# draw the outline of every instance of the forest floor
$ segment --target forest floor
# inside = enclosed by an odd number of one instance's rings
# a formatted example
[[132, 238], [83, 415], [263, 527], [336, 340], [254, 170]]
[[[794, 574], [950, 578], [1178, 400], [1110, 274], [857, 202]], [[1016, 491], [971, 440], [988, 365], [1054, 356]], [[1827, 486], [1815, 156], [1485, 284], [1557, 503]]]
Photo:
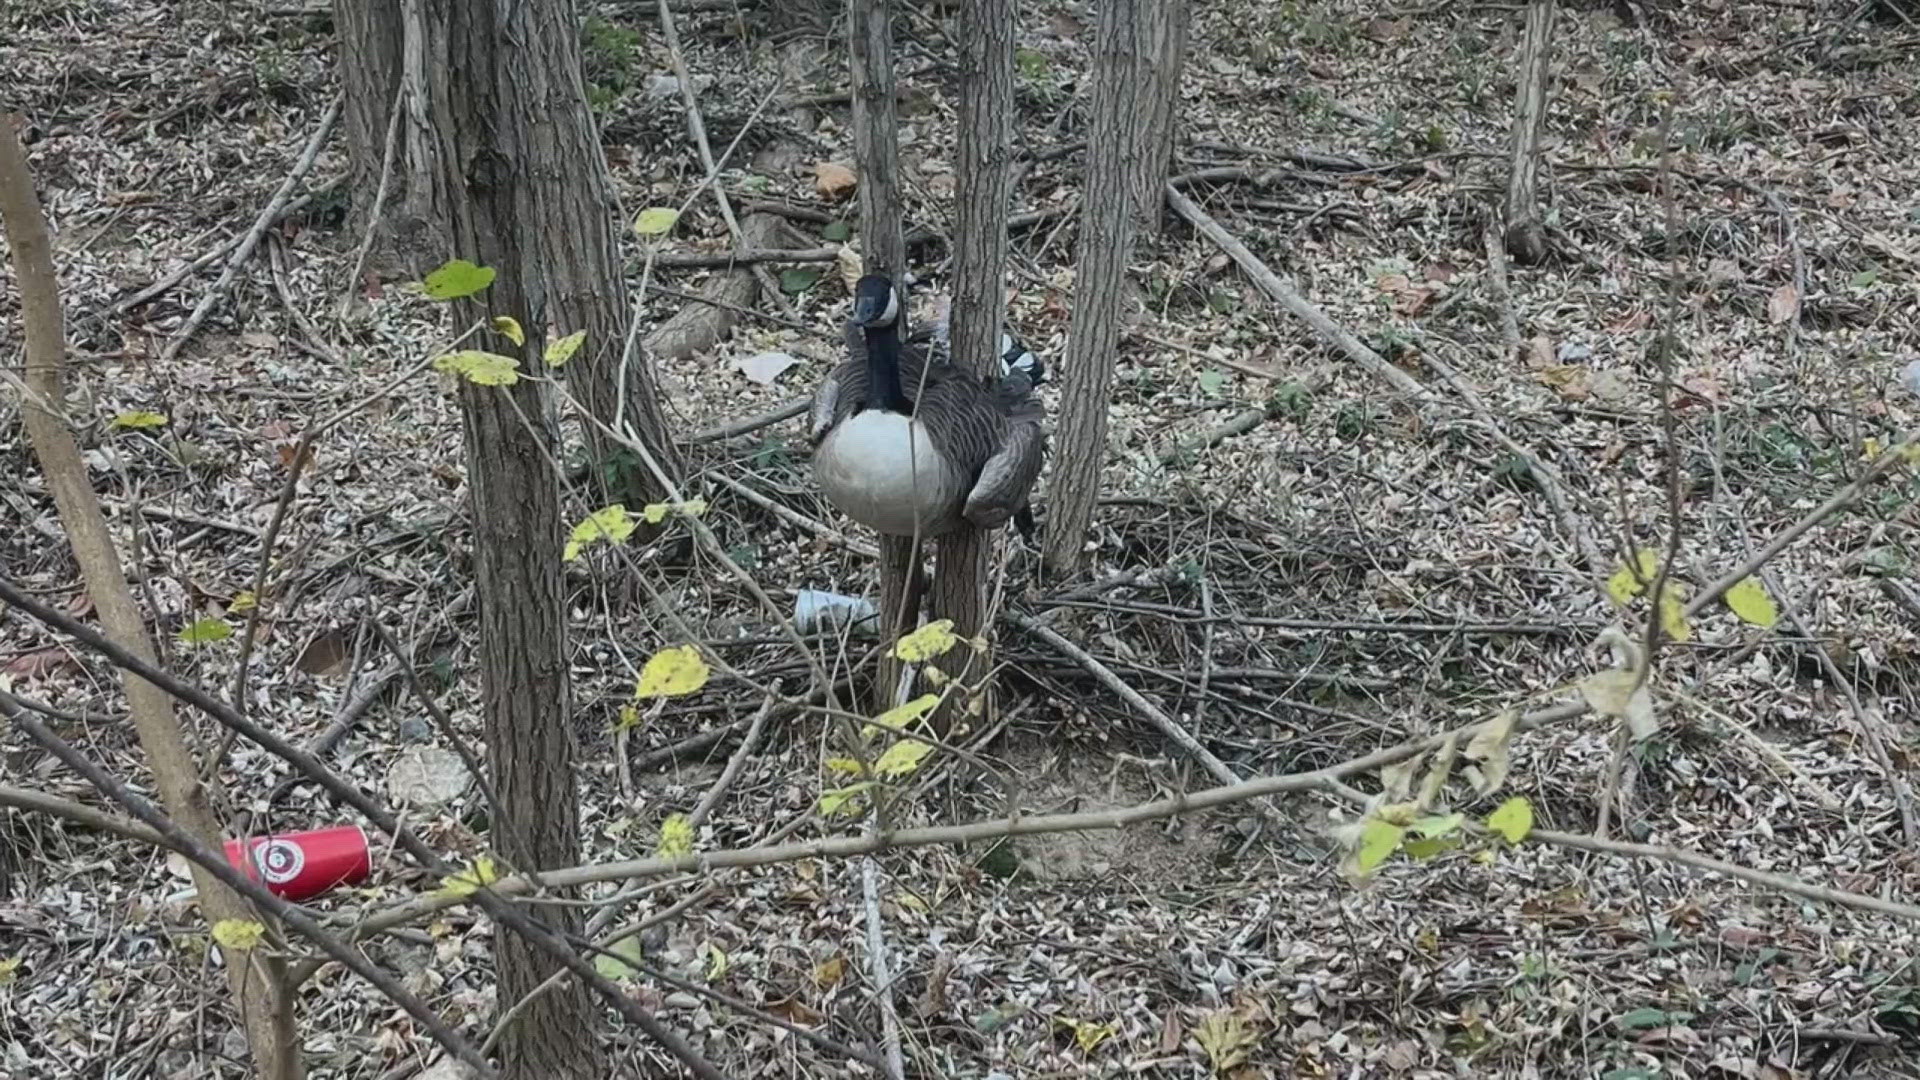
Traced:
[[[1033, 553], [1009, 536], [1001, 581], [1009, 615], [1040, 616], [1247, 778], [1313, 769], [1501, 713], [1578, 700], [1577, 682], [1611, 662], [1595, 634], [1622, 616], [1603, 586], [1639, 547], [1664, 552], [1679, 527], [1674, 582], [1694, 596], [1848, 484], [1920, 414], [1899, 375], [1915, 352], [1920, 265], [1920, 36], [1849, 16], [1854, 3], [1698, 0], [1634, 25], [1609, 5], [1562, 5], [1543, 180], [1558, 258], [1497, 277], [1483, 234], [1504, 188], [1520, 5], [1325, 3], [1197, 4], [1174, 163], [1186, 193], [1331, 317], [1433, 392], [1420, 404], [1313, 336], [1177, 217], [1132, 262], [1141, 305], [1124, 330], [1089, 587], [1040, 583]], [[921, 1076], [1920, 1077], [1920, 946], [1913, 922], [1674, 864], [1534, 843], [1390, 860], [1362, 887], [1341, 877], [1338, 826], [1360, 808], [1322, 791], [1126, 828], [885, 853], [878, 886], [907, 1057]], [[273, 609], [250, 659], [251, 710], [301, 742], [353, 716], [329, 760], [374, 792], [391, 792], [390, 765], [447, 749], [366, 627], [376, 620], [430, 660], [423, 677], [469, 740], [480, 738], [459, 420], [446, 377], [426, 373], [379, 393], [446, 340], [443, 311], [393, 281], [354, 283], [337, 135], [300, 189], [314, 200], [278, 224], [176, 359], [160, 355], [217, 275], [218, 261], [137, 305], [126, 300], [247, 229], [291, 169], [336, 92], [325, 10], [128, 0], [25, 0], [0, 10], [4, 104], [29, 115], [35, 176], [55, 228], [81, 441], [174, 671], [231, 687], [238, 643], [185, 644], [176, 634], [203, 617], [239, 625], [294, 440], [324, 415], [373, 401], [320, 441], [272, 557]], [[1914, 476], [1899, 471], [1783, 548], [1761, 575], [1783, 618], [1765, 631], [1710, 603], [1659, 653], [1651, 679], [1660, 729], [1629, 754], [1610, 833], [1887, 901], [1920, 896], [1912, 785], [1920, 755], [1920, 605]], [[244, 1057], [178, 862], [76, 826], [7, 810], [12, 881], [0, 913], [0, 1077], [238, 1077]], [[794, 692], [807, 670], [772, 613], [703, 551], [685, 563], [602, 549], [568, 568], [586, 859], [646, 857], [666, 816], [689, 811], [713, 785], [774, 679]], [[603, 916], [610, 929], [681, 907], [644, 936], [647, 962], [850, 1044], [880, 1039], [859, 860], [810, 860], [656, 881]], [[1124, 806], [1217, 783], [1078, 659], [1002, 619], [1002, 712], [965, 761], [938, 754], [895, 810], [904, 826]], [[786, 221], [792, 247], [833, 246], [853, 208], [816, 190], [816, 164], [852, 160], [842, 46], [794, 4], [678, 16], [701, 105], [733, 201]], [[1093, 27], [1081, 5], [1022, 5], [1012, 328], [1055, 366], [1068, 326]], [[864, 540], [810, 491], [799, 419], [690, 445], [692, 480], [729, 555], [781, 606], [808, 589], [871, 594]], [[708, 431], [804, 395], [836, 356], [847, 291], [836, 263], [792, 263], [725, 341], [658, 361], [678, 431]], [[652, 4], [590, 4], [586, 72], [626, 210], [681, 203], [702, 180]], [[835, 746], [817, 716], [772, 723], [698, 837], [706, 850], [847, 832], [813, 814]], [[952, 223], [953, 9], [940, 3], [902, 15], [902, 148], [911, 226], [942, 236]], [[58, 730], [127, 776], [145, 777], [111, 670], [12, 611], [0, 613], [0, 669], [18, 692], [76, 714]], [[1523, 794], [1542, 828], [1591, 834], [1607, 783], [1615, 721], [1589, 714], [1518, 733], [1501, 792], [1447, 791], [1472, 816]], [[438, 1051], [372, 989], [332, 966], [306, 986], [300, 1018], [314, 1078], [415, 1076]], [[7, 390], [0, 405], [0, 568], [36, 593], [84, 614], [88, 604]], [[368, 948], [473, 1039], [495, 1015], [486, 919], [460, 909]], [[859, 1072], [827, 1050], [704, 996], [642, 977], [635, 990], [737, 1076], [817, 1077]], [[638, 665], [691, 631], [735, 671], [614, 738]], [[308, 789], [269, 801], [285, 765], [241, 744], [223, 774], [228, 809], [292, 830], [338, 820]], [[12, 731], [0, 737], [5, 780], [98, 805], [86, 785]], [[385, 857], [372, 881], [314, 904], [342, 922], [432, 886]], [[449, 853], [474, 854], [473, 791], [409, 813]], [[722, 253], [726, 226], [703, 194], [660, 250]], [[0, 271], [0, 357], [19, 363], [18, 296]], [[944, 245], [916, 247], [923, 297], [944, 289]], [[615, 1057], [640, 1075], [659, 1051], [621, 1031]], [[705, 290], [708, 272], [654, 268], [670, 290]], [[165, 413], [161, 428], [112, 427], [129, 410]], [[657, 324], [685, 301], [655, 292], [643, 310]], [[1664, 333], [1678, 390], [1659, 394]], [[595, 510], [572, 485], [568, 522]], [[635, 285], [646, 249], [625, 233]], [[840, 671], [865, 643], [825, 656]]]

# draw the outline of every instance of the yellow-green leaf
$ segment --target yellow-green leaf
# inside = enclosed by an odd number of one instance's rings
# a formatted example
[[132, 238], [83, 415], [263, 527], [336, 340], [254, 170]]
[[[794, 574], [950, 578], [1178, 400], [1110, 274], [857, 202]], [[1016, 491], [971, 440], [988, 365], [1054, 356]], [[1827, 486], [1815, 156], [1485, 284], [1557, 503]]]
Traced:
[[1669, 580], [1661, 590], [1659, 611], [1662, 628], [1667, 637], [1674, 642], [1683, 643], [1691, 640], [1691, 630], [1684, 611], [1684, 594], [1676, 582]]
[[668, 207], [649, 207], [641, 211], [636, 217], [633, 227], [635, 232], [642, 236], [658, 236], [669, 232], [677, 222], [680, 213], [675, 209]]
[[212, 937], [224, 949], [235, 952], [244, 952], [257, 946], [264, 936], [266, 928], [262, 923], [250, 920], [232, 919], [223, 919], [215, 922], [212, 928]]
[[22, 962], [18, 957], [0, 958], [0, 987], [8, 985], [15, 981], [18, 970]]
[[439, 895], [457, 898], [469, 896], [479, 889], [498, 880], [499, 874], [493, 859], [487, 856], [481, 856], [475, 860], [468, 869], [449, 875], [444, 879]]
[[959, 639], [953, 632], [953, 620], [941, 619], [922, 626], [899, 639], [894, 648], [894, 657], [909, 663], [922, 663], [946, 653], [956, 645]]
[[118, 413], [111, 419], [111, 426], [116, 428], [135, 429], [151, 428], [165, 425], [169, 420], [165, 414], [149, 411], [137, 410]]
[[700, 517], [708, 510], [708, 503], [702, 498], [694, 498], [672, 504], [673, 511], [687, 517]]
[[637, 698], [682, 696], [698, 692], [704, 687], [710, 676], [710, 670], [696, 645], [682, 645], [661, 650], [647, 661], [637, 682], [635, 693]]
[[1057, 1016], [1053, 1018], [1056, 1023], [1072, 1031], [1076, 1044], [1083, 1053], [1089, 1053], [1115, 1031], [1113, 1025], [1101, 1024], [1064, 1017]]
[[1410, 826], [1411, 830], [1421, 836], [1429, 839], [1447, 836], [1455, 832], [1464, 824], [1465, 816], [1457, 812], [1441, 815], [1429, 815], [1415, 820]]
[[706, 980], [710, 983], [719, 981], [725, 976], [730, 966], [730, 961], [727, 953], [718, 947], [709, 942], [704, 944], [708, 955], [705, 973]]
[[235, 594], [231, 599], [228, 605], [228, 612], [235, 614], [245, 613], [253, 610], [257, 605], [257, 598], [251, 590], [244, 590]]
[[1651, 549], [1643, 549], [1636, 551], [1633, 561], [1623, 566], [1610, 577], [1607, 583], [1607, 593], [1617, 605], [1624, 605], [1634, 597], [1640, 595], [1658, 573], [1658, 553]]
[[671, 508], [669, 504], [663, 502], [648, 504], [643, 508], [642, 516], [648, 525], [658, 525], [664, 520]]
[[887, 711], [874, 718], [873, 724], [894, 730], [899, 730], [930, 713], [940, 702], [940, 694], [925, 694]]
[[637, 707], [630, 703], [620, 706], [614, 728], [615, 731], [634, 729], [639, 726], [641, 719]]
[[544, 361], [548, 366], [555, 367], [562, 366], [576, 355], [584, 342], [586, 335], [586, 330], [579, 330], [548, 343], [544, 351]]
[[427, 275], [422, 284], [423, 291], [429, 298], [437, 300], [452, 300], [472, 295], [488, 287], [495, 279], [496, 273], [492, 268], [479, 266], [465, 259], [452, 259]]
[[615, 503], [594, 512], [572, 528], [563, 553], [563, 561], [575, 561], [587, 545], [599, 540], [615, 544], [624, 543], [635, 531], [635, 523], [623, 504]]
[[824, 766], [828, 772], [841, 776], [856, 777], [864, 774], [865, 768], [858, 759], [847, 757], [832, 757], [825, 760]]
[[1356, 852], [1355, 866], [1362, 875], [1368, 874], [1387, 859], [1399, 847], [1407, 828], [1378, 818], [1367, 821], [1362, 830], [1360, 844]]
[[875, 761], [874, 769], [877, 774], [887, 777], [895, 777], [914, 772], [933, 749], [933, 745], [914, 739], [902, 739], [888, 747]]
[[186, 644], [205, 644], [225, 640], [231, 637], [233, 632], [230, 625], [219, 619], [206, 618], [197, 620], [180, 630], [177, 636], [178, 640]]
[[597, 954], [594, 961], [595, 970], [603, 977], [612, 980], [628, 978], [637, 978], [643, 973], [637, 965], [643, 955], [643, 945], [640, 934], [635, 933], [622, 938], [609, 947], [607, 951]]
[[1446, 836], [1433, 838], [1409, 838], [1401, 846], [1402, 852], [1411, 859], [1418, 861], [1424, 861], [1460, 846], [1458, 837]]
[[1487, 816], [1485, 823], [1487, 828], [1506, 839], [1509, 844], [1518, 844], [1530, 833], [1533, 826], [1533, 813], [1530, 802], [1525, 797], [1515, 796], [1507, 800]]
[[491, 325], [494, 330], [509, 339], [517, 346], [525, 346], [525, 334], [519, 322], [511, 316], [496, 316], [491, 319]]
[[859, 797], [874, 785], [874, 781], [862, 781], [856, 784], [823, 792], [818, 803], [819, 813], [823, 816], [851, 816], [860, 809]]
[[844, 954], [836, 953], [834, 955], [815, 964], [813, 971], [813, 978], [817, 986], [823, 989], [830, 989], [839, 983], [844, 976], [847, 965], [847, 960]]
[[443, 372], [457, 374], [478, 385], [493, 386], [508, 386], [518, 382], [518, 359], [479, 350], [463, 350], [440, 356], [433, 361], [433, 368]]
[[668, 817], [662, 822], [655, 851], [656, 856], [662, 858], [676, 858], [692, 853], [696, 837], [694, 827], [686, 814], [675, 814]]
[[1764, 628], [1773, 628], [1778, 622], [1778, 611], [1776, 605], [1760, 581], [1752, 576], [1743, 579], [1727, 590], [1723, 599], [1727, 606], [1743, 621]]

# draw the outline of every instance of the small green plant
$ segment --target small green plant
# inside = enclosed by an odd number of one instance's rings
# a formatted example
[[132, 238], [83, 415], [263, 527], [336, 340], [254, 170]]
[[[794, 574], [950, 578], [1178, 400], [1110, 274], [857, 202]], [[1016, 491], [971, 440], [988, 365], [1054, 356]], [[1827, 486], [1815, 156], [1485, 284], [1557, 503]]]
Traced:
[[1380, 425], [1379, 417], [1372, 406], [1356, 402], [1346, 402], [1335, 412], [1334, 425], [1336, 435], [1343, 440], [1355, 440], [1377, 431]]

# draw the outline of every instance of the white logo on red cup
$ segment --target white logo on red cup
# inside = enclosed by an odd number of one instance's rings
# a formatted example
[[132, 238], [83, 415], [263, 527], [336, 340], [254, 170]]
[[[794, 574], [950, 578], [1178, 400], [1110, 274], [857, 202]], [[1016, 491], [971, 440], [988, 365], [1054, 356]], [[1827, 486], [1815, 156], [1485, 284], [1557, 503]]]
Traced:
[[305, 853], [299, 844], [290, 840], [274, 838], [260, 842], [254, 848], [254, 862], [266, 880], [274, 884], [284, 884], [297, 877], [305, 865]]

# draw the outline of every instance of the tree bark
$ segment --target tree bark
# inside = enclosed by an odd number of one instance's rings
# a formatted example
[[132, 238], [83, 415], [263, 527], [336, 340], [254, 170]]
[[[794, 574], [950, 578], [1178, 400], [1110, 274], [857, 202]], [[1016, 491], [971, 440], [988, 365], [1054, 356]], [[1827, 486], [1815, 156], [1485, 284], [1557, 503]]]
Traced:
[[[446, 227], [451, 253], [497, 271], [489, 293], [455, 303], [456, 326], [507, 314], [526, 332], [522, 348], [495, 334], [484, 347], [520, 356], [522, 371], [539, 373], [547, 327], [571, 333], [596, 290], [589, 270], [610, 274], [611, 231], [605, 220], [603, 165], [591, 135], [577, 62], [577, 19], [569, 0], [428, 0], [429, 18], [446, 51], [428, 68], [449, 212]], [[523, 378], [508, 388], [460, 383], [475, 546], [475, 575], [480, 614], [481, 699], [491, 769], [503, 810], [490, 829], [494, 846], [518, 871], [550, 869], [578, 862], [577, 800], [560, 559], [563, 537], [556, 470], [557, 424], [547, 381]], [[595, 1032], [600, 1011], [577, 980], [566, 980], [540, 996], [509, 1026], [500, 1043], [501, 1065], [509, 1078], [584, 1078], [605, 1075]], [[517, 935], [501, 930], [494, 939], [500, 1009], [511, 1008], [559, 968], [558, 963]], [[527, 914], [562, 933], [579, 930], [578, 910], [533, 904]], [[621, 347], [609, 325], [584, 325], [604, 355]]]
[[[956, 174], [953, 301], [951, 316], [951, 349], [954, 362], [982, 374], [997, 374], [1005, 309], [1004, 271], [1010, 191], [1009, 163], [1014, 91], [1013, 36], [1016, 9], [1013, 0], [972, 0], [961, 18], [962, 65]], [[970, 638], [985, 631], [987, 570], [994, 536], [968, 525], [939, 538], [933, 592], [934, 613], [953, 620], [955, 632]], [[956, 681], [971, 685], [991, 670], [991, 656], [960, 646], [940, 657], [940, 667]], [[990, 707], [989, 687], [980, 686], [980, 698], [964, 705], [969, 713], [985, 713]], [[936, 731], [952, 728], [951, 708], [935, 718]]]
[[[1050, 572], [1065, 576], [1080, 570], [1105, 460], [1109, 404], [1127, 268], [1135, 226], [1143, 222], [1136, 185], [1148, 174], [1145, 163], [1163, 143], [1162, 135], [1140, 121], [1162, 92], [1147, 75], [1166, 43], [1167, 14], [1155, 0], [1110, 0], [1100, 6], [1094, 48], [1094, 97], [1081, 218], [1072, 325], [1063, 362], [1059, 450], [1053, 467], [1044, 557]], [[1156, 207], [1165, 203], [1165, 180], [1155, 180]]]
[[[1133, 11], [1125, 37], [1117, 45], [1125, 57], [1112, 57], [1109, 62], [1130, 64], [1132, 71], [1131, 81], [1120, 89], [1131, 89], [1136, 101], [1130, 119], [1139, 144], [1131, 157], [1128, 184], [1135, 213], [1134, 225], [1138, 235], [1158, 236], [1166, 214], [1164, 186], [1168, 176], [1180, 104], [1179, 85], [1189, 38], [1189, 6], [1187, 0], [1149, 0], [1124, 4]], [[1096, 58], [1095, 81], [1098, 86], [1100, 60]], [[1096, 50], [1116, 46], [1102, 46], [1096, 40]], [[1100, 7], [1103, 24], [1106, 6]], [[1090, 141], [1091, 148], [1102, 144]]]
[[[680, 453], [668, 434], [656, 372], [640, 341], [626, 349], [631, 315], [622, 272], [616, 229], [624, 227], [596, 126], [586, 105], [578, 41], [578, 15], [571, 0], [549, 0], [555, 35], [525, 44], [536, 82], [520, 89], [541, 113], [539, 153], [551, 166], [530, 179], [539, 186], [543, 219], [531, 224], [530, 246], [547, 269], [545, 313], [556, 335], [587, 331], [582, 349], [562, 372], [590, 418], [583, 428], [591, 461], [610, 467], [591, 470], [609, 502], [619, 497], [636, 504], [664, 499], [666, 490], [643, 464], [633, 461], [599, 425], [624, 433], [644, 445], [670, 479], [681, 475]], [[389, 253], [375, 264], [417, 275], [439, 264], [434, 254], [443, 251], [449, 185], [461, 179], [443, 166], [435, 122], [453, 103], [444, 94], [444, 65], [452, 60], [447, 48], [445, 6], [428, 0], [334, 0], [358, 227], [376, 229], [374, 251]], [[370, 212], [382, 173], [388, 131], [396, 105], [400, 110], [382, 220], [372, 222]]]
[[[145, 622], [129, 586], [83, 460], [64, 415], [64, 323], [47, 226], [16, 131], [25, 121], [14, 115], [0, 114], [0, 211], [19, 284], [26, 343], [24, 418], [28, 434], [105, 632], [118, 645], [150, 664], [156, 660]], [[196, 756], [167, 692], [145, 680], [122, 673], [130, 718], [153, 775], [158, 800], [168, 816], [197, 841], [219, 850], [222, 830], [200, 778]], [[265, 948], [224, 955], [233, 1008], [241, 1019], [257, 1074], [269, 1080], [297, 1080], [304, 1075], [294, 1017], [294, 995], [287, 983], [285, 963], [274, 950]], [[244, 898], [195, 863], [190, 870], [201, 910], [210, 926], [228, 920], [263, 922], [265, 918]]]
[[1505, 247], [1514, 261], [1524, 265], [1537, 265], [1545, 260], [1549, 252], [1539, 203], [1538, 184], [1541, 137], [1546, 118], [1550, 62], [1550, 42], [1555, 11], [1554, 0], [1532, 0], [1527, 9], [1511, 141], [1509, 184], [1505, 209]]
[[[856, 163], [858, 167], [863, 271], [889, 274], [903, 290], [906, 262], [903, 228], [904, 211], [899, 184], [897, 108], [892, 52], [893, 3], [889, 0], [849, 0], [849, 39]], [[890, 641], [913, 627], [918, 615], [912, 583], [921, 561], [914, 538], [879, 536], [881, 637]], [[893, 705], [900, 665], [887, 648], [878, 657], [873, 705], [877, 712]]]

